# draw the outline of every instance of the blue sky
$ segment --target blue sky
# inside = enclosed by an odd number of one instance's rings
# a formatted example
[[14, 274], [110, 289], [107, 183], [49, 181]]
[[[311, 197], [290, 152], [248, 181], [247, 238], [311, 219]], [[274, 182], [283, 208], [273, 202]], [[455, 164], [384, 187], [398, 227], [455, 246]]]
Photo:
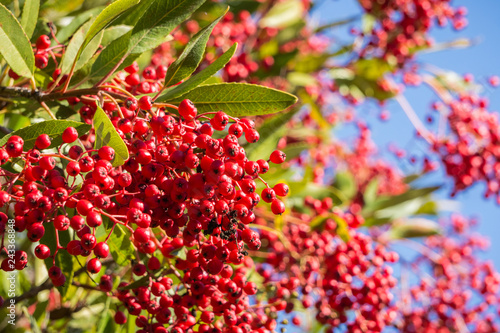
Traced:
[[[477, 81], [484, 83], [491, 74], [500, 75], [500, 19], [500, 1], [496, 0], [468, 1], [452, 1], [454, 6], [464, 6], [468, 8], [468, 27], [458, 33], [449, 27], [443, 28], [435, 27], [430, 35], [438, 42], [452, 41], [458, 38], [469, 38], [478, 41], [474, 46], [464, 49], [453, 49], [445, 51], [423, 54], [419, 55], [419, 62], [431, 64], [442, 69], [455, 71], [459, 74], [473, 73]], [[483, 258], [493, 260], [496, 268], [500, 269], [500, 210], [494, 199], [483, 200], [484, 185], [477, 185], [460, 194], [455, 198], [460, 204], [460, 211], [467, 216], [476, 216], [480, 218], [479, 232], [490, 237], [491, 243], [490, 250], [483, 254]], [[398, 147], [407, 149], [408, 153], [421, 153], [425, 147], [423, 143], [416, 143], [414, 136], [414, 129], [397, 103], [389, 103], [387, 109], [391, 111], [391, 118], [389, 122], [383, 123], [377, 120], [378, 109], [374, 107], [367, 107], [362, 111], [368, 113], [368, 120], [373, 131], [373, 138], [380, 147], [387, 147], [391, 143], [397, 143]], [[359, 12], [359, 7], [356, 0], [324, 0], [312, 17], [323, 23], [349, 17]], [[412, 88], [405, 91], [405, 96], [422, 119], [429, 113], [430, 104], [437, 99], [427, 88]], [[487, 87], [484, 94], [490, 99], [491, 110], [500, 110], [500, 90]], [[333, 33], [344, 40], [345, 36], [338, 30]], [[444, 199], [449, 189], [445, 189], [440, 194]], [[438, 175], [435, 180], [441, 180]]]

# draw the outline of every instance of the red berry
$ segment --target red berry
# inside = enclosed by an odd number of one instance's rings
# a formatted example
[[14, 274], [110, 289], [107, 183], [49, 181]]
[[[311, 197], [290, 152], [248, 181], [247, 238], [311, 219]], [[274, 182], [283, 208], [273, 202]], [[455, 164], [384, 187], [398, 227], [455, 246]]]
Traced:
[[97, 243], [93, 250], [95, 256], [99, 258], [105, 258], [109, 255], [110, 251], [108, 244], [104, 242], [101, 242]]
[[37, 49], [44, 50], [50, 47], [51, 42], [49, 36], [45, 35], [42, 35], [37, 39], [36, 44]]
[[252, 129], [245, 132], [245, 139], [250, 143], [255, 143], [260, 139], [260, 135], [259, 134], [257, 131]]
[[67, 170], [68, 175], [75, 177], [79, 174], [80, 174], [81, 169], [79, 164], [77, 162], [73, 161], [70, 161], [66, 167], [66, 172]]
[[137, 63], [137, 62], [134, 61], [133, 64], [130, 65], [124, 69], [127, 73], [131, 74], [133, 73], [137, 73], [139, 69], [139, 67]]
[[40, 244], [35, 248], [34, 252], [36, 257], [43, 260], [49, 257], [50, 255], [50, 249], [47, 245], [41, 244]]
[[42, 134], [38, 136], [35, 142], [35, 146], [39, 149], [42, 150], [48, 148], [51, 144], [51, 138], [46, 134]]
[[45, 170], [49, 171], [54, 169], [56, 165], [56, 162], [54, 158], [50, 156], [45, 156], [40, 159], [39, 164], [42, 169]]
[[179, 114], [186, 120], [189, 121], [195, 118], [197, 114], [197, 110], [193, 102], [188, 99], [184, 99], [179, 105], [178, 110]]
[[289, 192], [289, 188], [286, 184], [282, 183], [277, 183], [273, 188], [274, 192], [275, 190], [276, 195], [283, 197], [287, 196]]
[[87, 264], [87, 269], [90, 273], [95, 274], [97, 274], [101, 269], [102, 265], [98, 258], [92, 258]]
[[93, 204], [86, 200], [81, 200], [77, 202], [76, 208], [78, 213], [83, 216], [87, 216], [92, 209], [93, 209]]
[[271, 208], [272, 212], [276, 215], [280, 215], [285, 211], [285, 207], [284, 203], [280, 200], [278, 199], [274, 199], [271, 204]]
[[35, 65], [36, 67], [41, 69], [45, 68], [48, 64], [48, 59], [47, 55], [43, 54], [39, 54], [35, 55]]
[[96, 211], [93, 211], [89, 212], [86, 218], [87, 225], [92, 228], [102, 225], [102, 219], [101, 215], [97, 212]]
[[66, 143], [71, 143], [78, 139], [78, 134], [77, 130], [73, 127], [69, 127], [65, 129], [62, 135], [62, 140]]
[[119, 311], [118, 310], [115, 314], [114, 319], [117, 324], [122, 325], [126, 323], [127, 319], [127, 318], [123, 312]]
[[278, 150], [274, 150], [276, 151], [273, 151], [270, 157], [270, 161], [275, 164], [279, 164], [283, 163], [286, 159], [286, 154], [283, 152]]
[[98, 154], [100, 158], [107, 161], [111, 161], [114, 159], [115, 155], [115, 150], [111, 147], [107, 146], [103, 146], [105, 147], [101, 147], [98, 151]]
[[143, 110], [151, 110], [152, 106], [152, 100], [150, 96], [143, 96], [139, 99], [138, 104], [139, 108]]
[[57, 230], [62, 231], [64, 231], [68, 229], [70, 225], [70, 219], [64, 215], [59, 215], [54, 218], [54, 226]]

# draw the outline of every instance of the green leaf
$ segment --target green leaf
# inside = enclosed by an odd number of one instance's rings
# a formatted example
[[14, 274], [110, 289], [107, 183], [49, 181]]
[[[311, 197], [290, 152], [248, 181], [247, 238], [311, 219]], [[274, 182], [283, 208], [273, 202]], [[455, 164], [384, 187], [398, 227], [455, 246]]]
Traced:
[[34, 317], [30, 314], [28, 309], [26, 306], [22, 306], [22, 311], [25, 317], [28, 318], [32, 333], [41, 333], [41, 331]]
[[296, 86], [304, 87], [309, 86], [317, 86], [318, 83], [316, 79], [313, 75], [307, 73], [297, 72], [289, 72], [287, 76], [287, 80], [292, 84]]
[[26, 0], [24, 4], [21, 20], [21, 24], [28, 38], [31, 38], [35, 29], [37, 21], [40, 3], [40, 0]]
[[[86, 82], [90, 85], [95, 83], [113, 69], [113, 68], [126, 54], [131, 31], [114, 40], [100, 52], [91, 67], [89, 73], [85, 73], [81, 79], [81, 82]], [[133, 60], [129, 62], [125, 61], [121, 67], [129, 65]], [[75, 78], [75, 82], [80, 81]]]
[[[14, 113], [12, 114], [6, 114], [5, 118], [4, 123], [6, 123], [5, 127], [15, 131], [21, 129], [30, 125], [31, 123], [30, 118], [20, 114]], [[7, 136], [5, 136], [1, 138], [5, 138]]]
[[287, 161], [289, 161], [299, 156], [302, 152], [311, 148], [312, 146], [311, 144], [304, 142], [296, 142], [298, 143], [293, 143], [287, 144], [283, 151], [286, 155]]
[[[56, 257], [55, 264], [57, 266], [61, 269], [63, 273], [66, 277], [66, 281], [64, 285], [57, 288], [63, 297], [64, 298], [73, 278], [74, 271], [73, 270], [73, 258], [67, 251], [63, 250], [59, 250]], [[69, 243], [70, 239], [69, 230], [63, 231], [56, 231], [53, 223], [44, 223], [45, 231], [44, 235], [40, 241], [42, 243], [46, 245], [50, 248], [51, 254], [54, 254], [57, 247], [56, 232], [58, 233], [59, 237], [59, 241], [61, 246], [65, 246]], [[44, 260], [45, 264], [48, 269], [53, 266], [53, 259], [50, 257]]]
[[385, 199], [377, 200], [372, 206], [368, 207], [371, 211], [379, 210], [391, 207], [404, 202], [423, 197], [434, 192], [440, 188], [440, 186], [432, 186], [434, 187], [418, 188], [414, 188], [407, 191], [399, 195], [395, 196]]
[[97, 38], [94, 38], [91, 43], [89, 43], [87, 48], [82, 52], [80, 57], [77, 61], [77, 57], [80, 49], [83, 44], [86, 35], [93, 22], [89, 21], [82, 26], [73, 36], [67, 47], [63, 57], [61, 61], [60, 68], [63, 74], [69, 73], [70, 70], [74, 62], [76, 61], [75, 70], [80, 69], [94, 54], [97, 50], [101, 41], [103, 33], [99, 33]]
[[110, 319], [111, 318], [109, 310], [112, 298], [111, 297], [107, 297], [106, 299], [105, 306], [104, 310], [101, 313], [99, 321], [99, 326], [98, 324], [99, 330], [96, 332], [99, 333], [104, 333], [108, 322]]
[[297, 102], [297, 97], [288, 93], [275, 89], [257, 85], [242, 83], [219, 83], [221, 84], [204, 85], [194, 89], [188, 93], [177, 98], [174, 102], [179, 102], [184, 99], [190, 99], [196, 106], [200, 113], [222, 110], [229, 115], [237, 117], [262, 115], [275, 113], [285, 109]]
[[91, 126], [80, 122], [65, 120], [48, 120], [25, 127], [9, 134], [0, 139], [0, 146], [4, 145], [12, 135], [17, 135], [23, 138], [24, 142], [24, 149], [27, 150], [32, 148], [35, 146], [35, 142], [38, 136], [42, 134], [47, 134], [53, 140], [49, 148], [56, 147], [63, 143], [62, 134], [67, 127], [74, 127], [78, 132], [79, 136], [86, 134], [90, 130]]
[[145, 276], [123, 287], [120, 287], [119, 290], [126, 290], [135, 289], [142, 286], [148, 286], [150, 282], [150, 278], [149, 276]]
[[339, 237], [346, 243], [350, 238], [348, 230], [347, 222], [342, 218], [335, 214], [331, 213], [329, 214], [316, 216], [309, 224], [310, 228], [313, 230], [323, 230], [325, 223], [329, 220], [333, 220], [336, 224], [336, 232]]
[[437, 215], [439, 211], [439, 207], [437, 202], [435, 201], [427, 201], [429, 202], [425, 202], [415, 213], [415, 215], [432, 215], [436, 216]]
[[189, 17], [206, 0], [154, 0], [144, 14], [135, 25], [132, 31], [128, 52], [131, 53], [142, 53], [148, 50], [156, 47], [162, 43], [167, 35], [177, 26]]
[[384, 77], [385, 74], [388, 73], [394, 69], [394, 65], [393, 65], [387, 61], [377, 58], [370, 59], [361, 59], [355, 62], [349, 69], [345, 68], [336, 68], [330, 71], [331, 76], [335, 79], [335, 83], [339, 88], [339, 92], [343, 95], [351, 95], [356, 98], [361, 100], [367, 97], [372, 97], [380, 100], [384, 100], [392, 97], [396, 94], [391, 90], [387, 91], [382, 89], [379, 84]]
[[335, 179], [334, 186], [343, 193], [344, 196], [349, 199], [353, 197], [356, 193], [356, 189], [357, 191], [355, 180], [353, 176], [350, 172], [345, 171], [343, 172], [338, 172], [335, 177]]
[[300, 72], [309, 73], [317, 71], [323, 67], [325, 62], [333, 55], [325, 52], [321, 54], [311, 54], [301, 55], [293, 62], [291, 66], [295, 71]]
[[203, 58], [208, 39], [215, 25], [219, 22], [229, 9], [228, 7], [221, 16], [201, 30], [191, 38], [181, 54], [170, 66], [167, 71], [164, 85], [168, 87], [181, 81], [191, 75], [196, 69]]
[[0, 4], [0, 53], [11, 68], [15, 72], [20, 76], [29, 77], [33, 76], [35, 65], [34, 54], [28, 37], [17, 20], [9, 10], [4, 5]]
[[104, 29], [110, 24], [120, 15], [127, 10], [140, 2], [140, 0], [117, 0], [103, 10], [99, 14], [89, 29], [82, 44], [76, 57], [77, 60], [79, 56], [83, 50], [91, 41], [95, 37]]
[[365, 205], [369, 205], [373, 203], [376, 200], [379, 183], [379, 179], [377, 178], [373, 178], [368, 184], [365, 188], [363, 195], [363, 197]]
[[124, 35], [132, 29], [132, 27], [125, 25], [118, 25], [116, 26], [112, 26], [104, 30], [103, 36], [101, 41], [101, 45], [106, 46], [110, 44], [113, 41]]
[[114, 260], [118, 265], [123, 266], [129, 265], [135, 254], [135, 249], [131, 241], [130, 242], [130, 237], [124, 227], [119, 224], [116, 224], [112, 233], [108, 241], [108, 244], [110, 248], [110, 252]]
[[103, 9], [106, 7], [100, 6], [88, 10], [72, 18], [71, 22], [67, 25], [63, 27], [57, 32], [56, 36], [60, 43], [64, 43], [86, 22], [92, 17], [94, 17], [103, 11]]
[[[256, 160], [264, 156], [270, 156], [273, 150], [275, 150], [278, 142], [286, 133], [286, 125], [298, 111], [298, 108], [294, 108], [293, 110], [281, 113], [273, 117], [266, 119], [264, 123], [258, 129], [260, 135], [259, 144], [250, 144], [245, 147], [249, 160]], [[287, 154], [287, 159], [289, 158]]]
[[408, 219], [394, 224], [391, 228], [389, 232], [391, 239], [401, 239], [405, 238], [426, 237], [434, 235], [441, 233], [441, 229], [439, 225], [434, 221], [422, 218], [414, 218], [412, 219]]
[[211, 64], [184, 82], [166, 91], [160, 95], [157, 99], [158, 102], [170, 101], [179, 97], [187, 93], [200, 85], [208, 79], [215, 74], [227, 64], [234, 54], [236, 50], [238, 44], [234, 43], [230, 49], [229, 49], [216, 60]]
[[141, 0], [139, 4], [132, 9], [130, 9], [122, 15], [116, 19], [113, 23], [113, 25], [122, 25], [135, 26], [137, 23], [148, 9], [151, 4], [154, 0]]
[[259, 25], [264, 28], [266, 27], [273, 28], [284, 28], [289, 26], [301, 20], [303, 15], [305, 12], [304, 6], [302, 1], [298, 0], [288, 0], [283, 2], [280, 2], [272, 6], [265, 16], [259, 21]]
[[109, 146], [115, 150], [115, 157], [112, 163], [114, 167], [122, 165], [128, 160], [129, 156], [128, 150], [126, 145], [120, 137], [111, 121], [102, 108], [98, 106], [95, 114], [93, 120], [96, 138], [95, 139], [94, 149], [98, 149], [104, 146]]
[[171, 252], [170, 254], [180, 259], [185, 260], [186, 260], [187, 253], [187, 249], [185, 247], [181, 247], [181, 248], [176, 249]]

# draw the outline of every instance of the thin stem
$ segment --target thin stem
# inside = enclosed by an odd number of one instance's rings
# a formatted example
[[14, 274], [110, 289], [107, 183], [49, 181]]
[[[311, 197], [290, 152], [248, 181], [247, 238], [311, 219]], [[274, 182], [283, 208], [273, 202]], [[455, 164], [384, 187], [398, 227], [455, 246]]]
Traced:
[[132, 94], [126, 90], [120, 87], [109, 85], [102, 85], [98, 87], [99, 89], [106, 88], [117, 90], [124, 93], [125, 94], [130, 97], [135, 99], [136, 97]]
[[422, 137], [430, 144], [432, 144], [432, 140], [433, 136], [425, 127], [407, 100], [403, 95], [399, 95], [394, 98], [400, 105], [410, 121], [417, 130]]
[[122, 111], [120, 106], [118, 102], [111, 96], [107, 93], [103, 91], [100, 92], [100, 93], [105, 96], [109, 98], [115, 105], [117, 109], [118, 115], [119, 113], [120, 118], [124, 119], [125, 118]]
[[52, 119], [55, 120], [57, 119], [50, 109], [45, 103], [46, 102], [42, 102], [40, 103], [41, 105], [47, 112]]

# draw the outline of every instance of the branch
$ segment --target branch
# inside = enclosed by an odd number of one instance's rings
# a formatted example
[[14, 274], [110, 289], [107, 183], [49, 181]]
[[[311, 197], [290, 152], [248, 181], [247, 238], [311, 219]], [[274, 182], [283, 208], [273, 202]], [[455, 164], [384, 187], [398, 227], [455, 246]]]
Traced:
[[[45, 282], [38, 286], [32, 288], [26, 292], [21, 295], [11, 298], [6, 299], [1, 307], [5, 307], [11, 304], [11, 300], [14, 300], [14, 305], [26, 299], [32, 298], [37, 296], [39, 292], [53, 288], [53, 283], [49, 278]], [[79, 275], [86, 271], [86, 267], [84, 266], [74, 272], [74, 277]], [[114, 260], [110, 259], [102, 262], [103, 267], [104, 266], [114, 262]], [[78, 287], [87, 288], [92, 286], [82, 285], [78, 285]]]
[[[55, 100], [62, 99], [70, 97], [79, 97], [83, 95], [95, 95], [103, 89], [98, 87], [92, 88], [71, 90], [64, 92], [59, 91], [57, 92], [45, 93], [38, 90], [33, 90], [28, 88], [16, 87], [8, 87], [0, 86], [0, 97], [22, 97], [35, 100], [41, 103], [42, 102]], [[122, 100], [126, 100], [128, 97], [126, 95], [114, 92], [106, 91], [106, 93], [115, 98]]]
[[12, 303], [17, 304], [17, 303], [26, 299], [32, 298], [38, 295], [39, 292], [50, 289], [53, 287], [53, 282], [49, 279], [48, 278], [45, 282], [40, 285], [36, 287], [31, 288], [30, 290], [19, 296], [18, 296], [11, 298], [5, 299], [4, 303], [3, 303], [2, 307], [6, 307]]

